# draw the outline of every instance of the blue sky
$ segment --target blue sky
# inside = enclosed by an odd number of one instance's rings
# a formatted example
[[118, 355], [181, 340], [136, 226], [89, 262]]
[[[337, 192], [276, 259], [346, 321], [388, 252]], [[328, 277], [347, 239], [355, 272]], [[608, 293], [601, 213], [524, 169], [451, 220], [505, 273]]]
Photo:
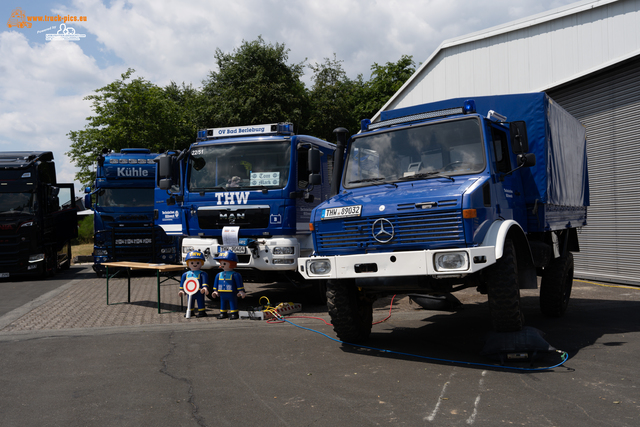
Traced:
[[[55, 1], [33, 0], [3, 0], [0, 8], [0, 151], [49, 150], [54, 152], [60, 182], [72, 182], [77, 169], [64, 154], [69, 148], [68, 132], [85, 128], [87, 117], [93, 114], [90, 102], [83, 98], [116, 79], [129, 68], [136, 69], [136, 75], [161, 86], [172, 82], [192, 84], [197, 88], [216, 66], [214, 55], [216, 48], [230, 53], [244, 41], [253, 41], [260, 35], [268, 43], [284, 43], [289, 50], [289, 63], [320, 63], [336, 54], [350, 78], [362, 74], [368, 79], [371, 65], [397, 61], [403, 54], [412, 55], [416, 63], [424, 62], [443, 41], [574, 3], [570, 0], [493, 0], [489, 1], [449, 0], [240, 0], [229, 1], [203, 0], [170, 1], [166, 0], [71, 0]], [[30, 17], [76, 17], [77, 21], [33, 21], [31, 28], [9, 28], [7, 24], [15, 8], [20, 8]], [[78, 40], [46, 39], [57, 34], [62, 23], [74, 30]], [[310, 86], [310, 69], [303, 80]]]

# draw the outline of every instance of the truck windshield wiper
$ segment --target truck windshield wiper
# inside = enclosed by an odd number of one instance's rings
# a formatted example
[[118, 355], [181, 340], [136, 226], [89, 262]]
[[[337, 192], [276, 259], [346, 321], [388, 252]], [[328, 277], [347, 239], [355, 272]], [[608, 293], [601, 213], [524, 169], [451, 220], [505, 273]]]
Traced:
[[[378, 177], [380, 178], [369, 178], [351, 181], [347, 182], [349, 183], [347, 184], [371, 182], [376, 184], [375, 185], [387, 184], [395, 186], [397, 189], [397, 185], [393, 182], [386, 181], [386, 178]], [[379, 181], [383, 181], [384, 182], [379, 182]]]
[[196, 192], [200, 192], [216, 190], [227, 190], [227, 188], [222, 186], [215, 186], [217, 187], [212, 187], [198, 188]]
[[411, 175], [405, 176], [399, 179], [399, 180], [404, 181], [417, 179], [429, 177], [440, 178], [444, 178], [449, 179], [453, 182], [455, 182], [454, 178], [448, 175], [443, 174], [439, 171], [431, 171], [433, 172], [428, 172], [418, 173]]

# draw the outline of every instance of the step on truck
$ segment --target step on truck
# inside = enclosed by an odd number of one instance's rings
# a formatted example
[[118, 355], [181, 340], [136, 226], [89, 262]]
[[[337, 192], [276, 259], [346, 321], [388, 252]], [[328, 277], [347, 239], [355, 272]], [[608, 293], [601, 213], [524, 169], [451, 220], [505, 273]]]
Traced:
[[179, 262], [179, 237], [167, 235], [161, 227], [154, 222], [154, 200], [156, 164], [154, 160], [159, 154], [143, 148], [126, 148], [117, 153], [105, 149], [97, 159], [96, 178], [92, 186], [85, 188], [85, 206], [94, 210], [94, 234], [93, 269], [100, 278], [105, 274], [104, 262], [126, 261], [173, 264]]
[[[316, 207], [310, 216], [315, 250], [313, 255], [299, 260], [299, 272], [307, 279], [327, 280], [328, 306], [334, 329], [340, 339], [351, 342], [363, 341], [370, 336], [372, 321], [372, 303], [381, 296], [413, 293], [430, 298], [455, 299], [454, 292], [470, 287], [488, 296], [488, 305], [494, 329], [499, 332], [519, 331], [523, 326], [523, 314], [520, 302], [520, 289], [537, 289], [540, 276], [540, 310], [548, 316], [559, 317], [564, 314], [570, 298], [574, 265], [572, 252], [579, 251], [578, 230], [586, 225], [589, 200], [585, 128], [543, 92], [455, 99], [382, 112], [380, 122], [362, 121], [361, 132], [348, 139], [342, 127], [338, 132], [334, 186], [331, 198]], [[344, 158], [344, 168], [337, 163]]]
[[235, 252], [239, 260], [237, 269], [246, 281], [268, 282], [285, 280], [307, 290], [318, 300], [324, 300], [325, 294], [324, 282], [305, 282], [297, 272], [298, 257], [311, 255], [313, 248], [309, 227], [310, 215], [313, 208], [328, 197], [335, 144], [309, 136], [294, 134], [292, 123], [274, 123], [258, 125], [206, 129], [198, 132], [198, 139], [189, 149], [179, 153], [165, 153], [158, 158], [158, 178], [155, 204], [159, 223], [168, 234], [182, 235], [182, 257], [194, 250], [202, 251], [206, 258], [204, 269], [217, 268], [219, 264], [213, 258], [229, 249]]
[[23, 152], [0, 152], [0, 278], [31, 275], [43, 277], [53, 276], [58, 269], [69, 269], [71, 262], [71, 240], [78, 236], [76, 203], [73, 183], [66, 184], [57, 182], [53, 153], [49, 151], [25, 151]]

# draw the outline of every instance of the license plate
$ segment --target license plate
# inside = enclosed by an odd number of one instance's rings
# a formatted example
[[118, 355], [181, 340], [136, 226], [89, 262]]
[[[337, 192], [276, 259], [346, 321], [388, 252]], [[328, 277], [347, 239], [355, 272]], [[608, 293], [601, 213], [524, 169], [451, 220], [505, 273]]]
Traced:
[[0, 278], [6, 278], [10, 277], [10, 273], [0, 273]]
[[332, 208], [324, 209], [321, 215], [321, 219], [331, 219], [338, 218], [353, 217], [360, 216], [362, 209], [362, 205], [355, 205], [353, 206], [348, 206], [337, 208]]
[[245, 254], [246, 252], [246, 246], [218, 246], [218, 252], [220, 253], [230, 251], [232, 251], [237, 254]]

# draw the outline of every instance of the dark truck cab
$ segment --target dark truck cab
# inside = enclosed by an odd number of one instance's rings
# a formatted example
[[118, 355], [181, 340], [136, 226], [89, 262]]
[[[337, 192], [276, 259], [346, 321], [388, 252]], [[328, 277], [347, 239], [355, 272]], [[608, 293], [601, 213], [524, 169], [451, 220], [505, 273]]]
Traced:
[[0, 152], [0, 279], [23, 275], [32, 275], [47, 276], [55, 274], [56, 270], [69, 268], [71, 261], [71, 240], [77, 237], [77, 213], [73, 184], [57, 183], [52, 151], [41, 152]]

